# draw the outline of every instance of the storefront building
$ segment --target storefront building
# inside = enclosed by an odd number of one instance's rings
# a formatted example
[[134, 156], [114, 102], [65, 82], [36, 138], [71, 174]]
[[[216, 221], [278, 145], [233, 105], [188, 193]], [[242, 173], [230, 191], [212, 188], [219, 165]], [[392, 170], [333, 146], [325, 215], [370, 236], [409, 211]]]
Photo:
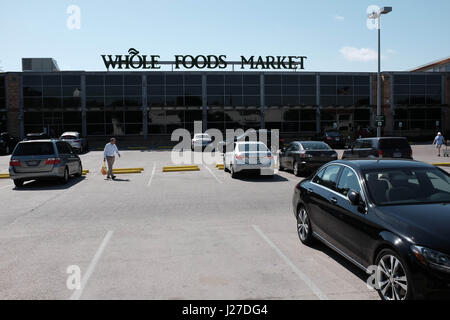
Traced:
[[[311, 72], [199, 71], [111, 71], [107, 72], [65, 71], [39, 72], [28, 71], [0, 73], [0, 129], [21, 137], [28, 133], [45, 131], [56, 137], [65, 131], [78, 131], [89, 138], [111, 136], [132, 136], [148, 139], [155, 137], [169, 137], [174, 129], [183, 128], [194, 131], [194, 121], [202, 121], [203, 129], [216, 128], [220, 130], [258, 128], [279, 129], [281, 136], [304, 137], [313, 137], [327, 129], [337, 129], [346, 133], [354, 133], [361, 128], [373, 127], [376, 110], [376, 73], [348, 73]], [[411, 72], [382, 72], [382, 109], [387, 121], [383, 130], [385, 135], [399, 135], [415, 137], [433, 135], [436, 130], [447, 131], [450, 127], [449, 113], [450, 85], [450, 72], [445, 69], [424, 69]]]

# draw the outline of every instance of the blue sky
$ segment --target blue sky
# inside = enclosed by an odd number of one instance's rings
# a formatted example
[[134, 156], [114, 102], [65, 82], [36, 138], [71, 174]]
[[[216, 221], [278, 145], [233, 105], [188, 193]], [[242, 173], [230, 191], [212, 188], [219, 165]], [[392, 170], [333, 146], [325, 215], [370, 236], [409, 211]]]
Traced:
[[[376, 71], [377, 32], [366, 27], [366, 10], [369, 5], [392, 6], [394, 11], [382, 17], [382, 70], [406, 70], [450, 55], [449, 33], [450, 29], [450, 0], [394, 0], [386, 1], [344, 0], [326, 0], [304, 1], [300, 0], [256, 1], [251, 0], [225, 1], [204, 0], [154, 1], [77, 0], [29, 1], [14, 0], [0, 2], [0, 67], [4, 72], [21, 70], [21, 57], [54, 57], [62, 70], [105, 70], [100, 54], [125, 54], [130, 47], [134, 47], [143, 54], [157, 54], [161, 56], [160, 60], [173, 60], [174, 54], [216, 54], [227, 54], [227, 61], [238, 60], [241, 55], [304, 55], [308, 57], [304, 71]], [[71, 4], [80, 7], [80, 29], [70, 30], [66, 24], [69, 15], [66, 11]]]

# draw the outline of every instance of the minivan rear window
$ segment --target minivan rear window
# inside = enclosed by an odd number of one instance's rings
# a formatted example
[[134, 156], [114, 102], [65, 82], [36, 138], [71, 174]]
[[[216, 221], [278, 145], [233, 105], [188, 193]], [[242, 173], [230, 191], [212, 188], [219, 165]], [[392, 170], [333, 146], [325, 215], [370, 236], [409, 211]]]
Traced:
[[54, 154], [53, 144], [50, 142], [34, 142], [30, 143], [22, 143], [18, 144], [18, 145], [14, 152], [14, 156], [26, 156], [41, 155], [45, 155]]
[[380, 149], [392, 149], [397, 148], [408, 149], [411, 147], [406, 139], [381, 139], [379, 145]]
[[61, 139], [73, 140], [77, 139], [77, 137], [73, 135], [64, 135], [60, 137], [62, 138]]

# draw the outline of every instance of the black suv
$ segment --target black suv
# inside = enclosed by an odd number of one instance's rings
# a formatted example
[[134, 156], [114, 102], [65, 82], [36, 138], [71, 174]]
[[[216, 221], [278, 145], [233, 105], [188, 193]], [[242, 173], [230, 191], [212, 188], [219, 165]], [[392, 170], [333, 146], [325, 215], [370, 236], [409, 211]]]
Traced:
[[344, 137], [339, 131], [335, 130], [328, 130], [324, 132], [324, 133], [321, 140], [326, 143], [331, 147], [340, 149], [345, 147], [345, 139]]
[[412, 149], [407, 139], [402, 137], [381, 137], [379, 138], [364, 138], [356, 140], [350, 149], [346, 149], [342, 155], [342, 159], [374, 158], [395, 158], [412, 159]]

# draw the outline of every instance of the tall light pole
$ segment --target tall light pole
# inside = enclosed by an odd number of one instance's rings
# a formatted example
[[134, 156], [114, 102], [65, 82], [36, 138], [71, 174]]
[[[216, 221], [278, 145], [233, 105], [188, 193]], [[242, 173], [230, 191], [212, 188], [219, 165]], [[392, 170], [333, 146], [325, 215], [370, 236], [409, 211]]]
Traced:
[[[380, 50], [381, 44], [381, 40], [380, 42], [381, 34], [381, 16], [382, 14], [386, 14], [392, 11], [392, 7], [381, 7], [377, 12], [373, 12], [368, 15], [369, 19], [377, 19], [378, 39], [378, 61], [377, 84], [377, 116], [381, 116], [381, 48]], [[377, 137], [381, 137], [381, 127], [380, 127], [377, 122]]]

